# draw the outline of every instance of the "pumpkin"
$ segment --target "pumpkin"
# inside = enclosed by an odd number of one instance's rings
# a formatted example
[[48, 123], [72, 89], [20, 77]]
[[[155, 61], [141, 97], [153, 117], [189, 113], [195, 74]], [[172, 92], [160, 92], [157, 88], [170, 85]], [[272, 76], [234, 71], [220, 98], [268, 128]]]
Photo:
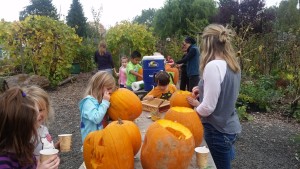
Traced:
[[196, 111], [190, 108], [184, 107], [171, 107], [166, 113], [164, 118], [173, 121], [175, 121], [182, 124], [188, 128], [190, 130], [194, 137], [195, 145], [196, 147], [201, 145], [200, 144], [202, 143], [203, 137], [204, 132], [203, 127], [201, 120]]
[[130, 120], [132, 121], [138, 117], [139, 117], [142, 112], [142, 103], [137, 95], [131, 91], [125, 88], [120, 88], [115, 91], [112, 94], [110, 98], [110, 105], [108, 109], [108, 113], [111, 119], [114, 120], [118, 120], [119, 118], [123, 120]]
[[163, 169], [161, 168], [170, 169], [187, 169], [192, 159], [194, 152], [194, 139], [192, 134], [189, 129], [181, 124], [169, 120], [161, 119], [151, 124], [147, 130], [141, 150], [141, 162], [143, 169]]
[[172, 67], [168, 64], [166, 64], [165, 67], [165, 71], [168, 72], [172, 72], [173, 74], [174, 85], [176, 85], [178, 81], [179, 77], [179, 72], [178, 68], [174, 67]]
[[[138, 73], [141, 75], [143, 75], [143, 68], [139, 68]], [[144, 79], [140, 77], [137, 77], [137, 81], [140, 81]]]
[[134, 157], [131, 142], [129, 137], [125, 129], [119, 125], [110, 125], [104, 129], [89, 133], [87, 137], [85, 138], [83, 146], [83, 155], [85, 164], [87, 169], [106, 169], [110, 168], [117, 169], [134, 169]]
[[132, 144], [133, 150], [134, 155], [136, 155], [138, 152], [141, 146], [141, 142], [142, 142], [141, 138], [141, 134], [139, 129], [137, 125], [133, 122], [132, 121], [124, 120], [119, 119], [118, 121], [114, 121], [109, 124], [110, 125], [119, 125], [125, 129], [130, 139]]
[[191, 108], [194, 107], [190, 105], [187, 100], [187, 97], [192, 97], [192, 93], [188, 91], [185, 91], [179, 90], [175, 92], [174, 92], [170, 98], [169, 100], [170, 102], [170, 106], [173, 107], [177, 107], [175, 106], [182, 107], [187, 107]]

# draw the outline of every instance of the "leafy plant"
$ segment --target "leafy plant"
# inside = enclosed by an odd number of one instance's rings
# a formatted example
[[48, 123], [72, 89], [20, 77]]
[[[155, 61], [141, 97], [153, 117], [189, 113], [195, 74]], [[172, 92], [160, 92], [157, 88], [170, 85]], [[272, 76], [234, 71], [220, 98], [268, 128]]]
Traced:
[[62, 22], [54, 20], [48, 17], [40, 16], [29, 16], [23, 21], [10, 23], [2, 21], [0, 23], [0, 42], [3, 46], [3, 49], [9, 53], [9, 64], [15, 67], [20, 67], [23, 73], [31, 73], [47, 77], [49, 79], [52, 86], [56, 86], [61, 81], [69, 75], [72, 61], [77, 53], [81, 40], [76, 34], [74, 30]]
[[246, 106], [240, 106], [242, 107], [238, 107], [237, 110], [238, 115], [240, 120], [244, 120], [251, 121], [254, 119], [252, 115], [247, 113], [246, 108]]

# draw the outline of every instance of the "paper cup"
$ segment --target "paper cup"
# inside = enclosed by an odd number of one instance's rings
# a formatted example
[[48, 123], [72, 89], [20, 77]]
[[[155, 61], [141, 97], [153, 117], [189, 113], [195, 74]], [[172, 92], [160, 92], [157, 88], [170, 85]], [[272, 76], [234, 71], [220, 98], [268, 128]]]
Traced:
[[59, 150], [55, 149], [42, 149], [44, 150], [40, 150], [40, 162], [43, 163], [41, 162], [45, 161], [55, 155], [58, 154]]
[[63, 152], [69, 152], [71, 150], [72, 138], [72, 134], [60, 134], [62, 135], [58, 135], [60, 143], [60, 151]]
[[202, 146], [204, 147], [196, 147], [195, 149], [196, 155], [196, 159], [197, 165], [200, 169], [204, 169], [207, 165], [208, 157], [209, 150], [210, 149], [206, 148], [206, 146]]

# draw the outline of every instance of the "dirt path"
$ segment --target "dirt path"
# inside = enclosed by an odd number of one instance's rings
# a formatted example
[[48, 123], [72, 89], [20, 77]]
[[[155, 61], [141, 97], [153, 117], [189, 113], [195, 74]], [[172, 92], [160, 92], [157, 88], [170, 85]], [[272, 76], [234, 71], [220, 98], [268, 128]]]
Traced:
[[[232, 167], [239, 169], [248, 169], [252, 168], [259, 169], [300, 169], [300, 162], [296, 158], [296, 151], [300, 152], [300, 144], [296, 145], [292, 140], [293, 136], [300, 133], [300, 124], [294, 123], [288, 123], [272, 116], [267, 116], [263, 114], [256, 114], [254, 121], [248, 122], [242, 122], [243, 131], [236, 143], [236, 158], [233, 163]], [[73, 133], [72, 151], [67, 153], [60, 153], [61, 161], [60, 168], [65, 169], [72, 168], [76, 169], [83, 163], [82, 154], [80, 150], [82, 144], [81, 140], [79, 124], [80, 118], [79, 116], [78, 103], [81, 98], [88, 80], [91, 75], [89, 72], [85, 74], [80, 74], [77, 78], [77, 80], [60, 87], [56, 90], [52, 91], [48, 91], [52, 99], [56, 115], [56, 121], [52, 123], [49, 129], [51, 134], [55, 141], [58, 139], [56, 135], [64, 133]]]

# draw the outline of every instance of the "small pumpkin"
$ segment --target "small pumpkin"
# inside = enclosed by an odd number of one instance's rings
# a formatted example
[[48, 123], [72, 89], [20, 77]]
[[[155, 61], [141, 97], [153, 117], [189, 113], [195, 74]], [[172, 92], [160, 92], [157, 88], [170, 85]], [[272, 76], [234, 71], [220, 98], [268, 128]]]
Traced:
[[122, 120], [120, 119], [117, 121], [110, 122], [108, 126], [113, 125], [119, 125], [119, 126], [124, 128], [125, 129], [127, 133], [130, 138], [132, 144], [133, 150], [134, 155], [136, 155], [138, 152], [141, 146], [142, 140], [140, 131], [138, 127], [134, 122], [126, 120]]
[[129, 137], [125, 129], [119, 125], [110, 125], [104, 129], [89, 133], [87, 137], [85, 138], [83, 146], [83, 155], [85, 164], [88, 169], [106, 169], [110, 168], [117, 169], [134, 169], [134, 157], [131, 142]]
[[187, 98], [188, 97], [192, 97], [192, 93], [188, 91], [185, 91], [179, 90], [175, 92], [174, 92], [170, 98], [169, 100], [170, 102], [170, 106], [173, 107], [177, 106], [180, 107], [187, 107], [192, 108], [192, 106], [188, 103]]
[[132, 121], [138, 117], [139, 117], [142, 112], [142, 103], [137, 95], [131, 91], [125, 88], [120, 88], [115, 91], [112, 94], [110, 98], [110, 105], [108, 109], [108, 113], [111, 119], [114, 120], [118, 120], [119, 118], [123, 120], [130, 120]]
[[165, 70], [168, 72], [172, 72], [173, 74], [173, 78], [175, 86], [176, 85], [178, 81], [179, 77], [179, 72], [178, 68], [174, 67], [172, 67], [168, 64], [165, 65]]
[[[138, 73], [141, 75], [143, 75], [143, 68], [139, 68]], [[137, 77], [137, 81], [140, 81], [144, 79], [140, 77]]]
[[147, 130], [141, 150], [141, 162], [143, 169], [159, 169], [163, 168], [174, 169], [187, 169], [192, 159], [194, 152], [194, 139], [192, 134], [188, 128], [179, 123], [164, 119], [161, 119], [151, 124]]
[[203, 137], [204, 132], [203, 127], [201, 120], [196, 111], [190, 108], [184, 107], [171, 107], [166, 113], [164, 118], [173, 121], [175, 121], [182, 124], [188, 128], [190, 130], [194, 137], [195, 145], [196, 147], [201, 145], [200, 144], [202, 143]]

